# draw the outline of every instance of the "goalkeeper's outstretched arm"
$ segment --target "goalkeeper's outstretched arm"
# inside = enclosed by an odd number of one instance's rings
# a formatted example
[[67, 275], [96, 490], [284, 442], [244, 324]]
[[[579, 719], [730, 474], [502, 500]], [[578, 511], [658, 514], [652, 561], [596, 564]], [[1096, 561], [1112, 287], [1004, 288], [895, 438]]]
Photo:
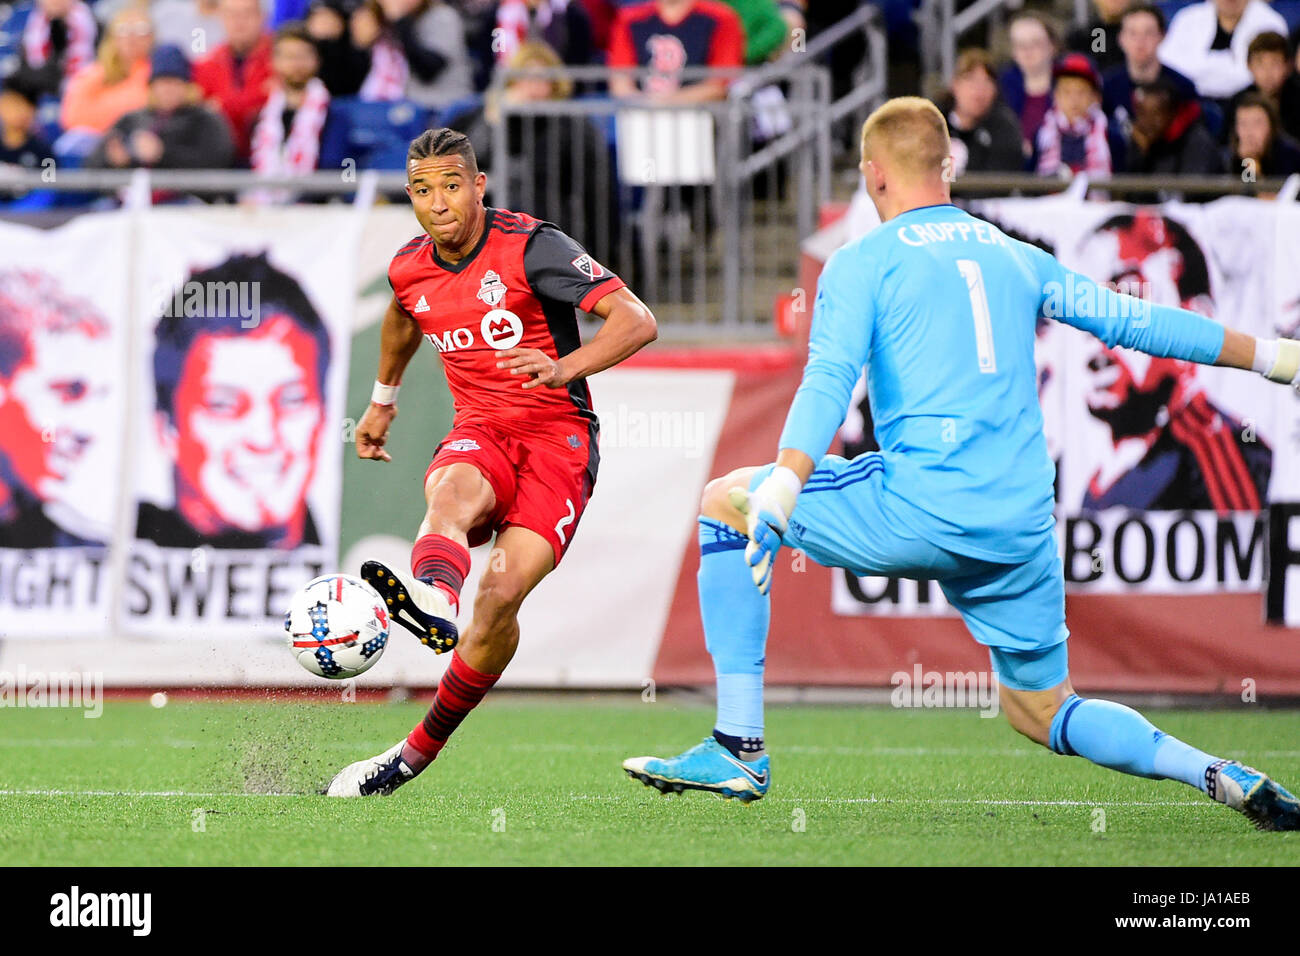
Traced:
[[[1111, 346], [1121, 346], [1159, 357], [1171, 357], [1204, 364], [1256, 371], [1273, 381], [1300, 387], [1300, 342], [1288, 339], [1261, 339], [1230, 328], [1190, 310], [1161, 305], [1116, 292], [1084, 276], [1065, 269], [1052, 257], [1043, 251], [1044, 278], [1041, 314], [1087, 331]], [[1052, 290], [1071, 289], [1074, 295], [1066, 302]]]

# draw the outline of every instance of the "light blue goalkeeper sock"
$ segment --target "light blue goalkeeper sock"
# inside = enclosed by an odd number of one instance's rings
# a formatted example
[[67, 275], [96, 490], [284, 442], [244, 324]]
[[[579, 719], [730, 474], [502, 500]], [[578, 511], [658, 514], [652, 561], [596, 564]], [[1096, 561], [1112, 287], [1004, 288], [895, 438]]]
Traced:
[[744, 553], [748, 538], [724, 523], [701, 516], [699, 522], [700, 565], [697, 579], [699, 600], [707, 648], [713, 659], [717, 682], [717, 730], [719, 737], [738, 738], [744, 743], [737, 748], [751, 753], [763, 748], [763, 676], [770, 611], [769, 599], [756, 589]]
[[1062, 705], [1053, 719], [1050, 730], [1050, 747], [1056, 753], [1081, 756], [1099, 765], [1125, 773], [1149, 778], [1178, 780], [1206, 792], [1206, 771], [1217, 759], [1157, 729], [1137, 711], [1115, 702], [1071, 695]]

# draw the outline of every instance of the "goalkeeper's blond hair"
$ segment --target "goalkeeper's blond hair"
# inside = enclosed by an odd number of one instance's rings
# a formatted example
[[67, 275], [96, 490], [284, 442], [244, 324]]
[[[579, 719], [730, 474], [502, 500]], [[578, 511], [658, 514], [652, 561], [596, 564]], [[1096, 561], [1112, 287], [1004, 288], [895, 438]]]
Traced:
[[921, 97], [908, 96], [890, 99], [874, 111], [864, 123], [861, 136], [862, 158], [888, 167], [893, 174], [908, 180], [918, 181], [942, 176], [950, 155], [951, 145], [946, 121], [939, 109], [930, 101]]

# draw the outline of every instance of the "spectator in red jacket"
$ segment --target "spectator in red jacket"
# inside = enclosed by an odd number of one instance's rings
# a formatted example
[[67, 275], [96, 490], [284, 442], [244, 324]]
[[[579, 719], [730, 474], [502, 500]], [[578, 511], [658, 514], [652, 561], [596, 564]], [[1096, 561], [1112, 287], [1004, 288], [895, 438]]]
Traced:
[[610, 81], [611, 94], [620, 98], [634, 97], [640, 93], [652, 100], [664, 103], [705, 102], [725, 98], [727, 87], [726, 79], [710, 79], [688, 82], [682, 80], [682, 69], [690, 67], [739, 68], [743, 63], [745, 37], [739, 16], [732, 8], [716, 0], [652, 0], [620, 9], [611, 32], [608, 66], [615, 68], [649, 67], [655, 72], [643, 80], [639, 88], [635, 77], [615, 74]]
[[203, 96], [224, 114], [232, 131], [239, 161], [245, 164], [248, 158], [251, 130], [268, 96], [272, 81], [271, 42], [260, 0], [220, 0], [219, 13], [226, 35], [226, 41], [194, 65], [194, 80]]

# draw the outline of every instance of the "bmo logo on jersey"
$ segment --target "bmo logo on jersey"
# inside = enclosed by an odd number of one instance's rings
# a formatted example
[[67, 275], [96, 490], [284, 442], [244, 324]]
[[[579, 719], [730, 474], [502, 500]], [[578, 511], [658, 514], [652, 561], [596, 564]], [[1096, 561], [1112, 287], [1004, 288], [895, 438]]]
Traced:
[[509, 349], [515, 347], [523, 338], [523, 323], [515, 313], [505, 309], [493, 309], [483, 316], [480, 326], [481, 335], [485, 344], [494, 349]]
[[[512, 349], [523, 339], [523, 321], [514, 313], [505, 309], [493, 309], [484, 315], [480, 323], [479, 336], [486, 347], [496, 350]], [[426, 337], [441, 354], [469, 348], [475, 344], [473, 329], [463, 327], [438, 333], [426, 333]]]

